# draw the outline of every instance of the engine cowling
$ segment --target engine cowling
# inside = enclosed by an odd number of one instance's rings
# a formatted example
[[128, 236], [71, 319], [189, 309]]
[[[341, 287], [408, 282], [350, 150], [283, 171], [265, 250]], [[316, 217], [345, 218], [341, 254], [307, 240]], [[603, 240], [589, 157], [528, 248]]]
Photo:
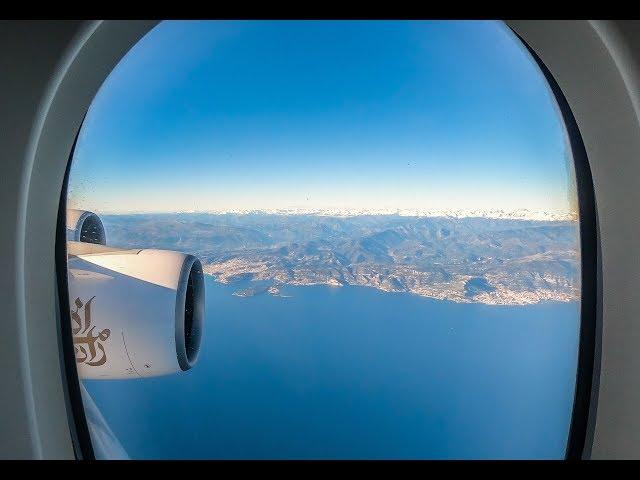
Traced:
[[106, 236], [104, 227], [99, 217], [94, 213], [89, 211], [74, 209], [67, 209], [66, 214], [66, 237], [67, 241], [72, 241], [106, 245]]
[[74, 347], [79, 377], [87, 379], [113, 379], [157, 376], [187, 370], [195, 364], [199, 351], [204, 318], [204, 280], [200, 261], [194, 256], [172, 251], [150, 249], [130, 250], [116, 249], [96, 244], [70, 241], [68, 245], [68, 278]]

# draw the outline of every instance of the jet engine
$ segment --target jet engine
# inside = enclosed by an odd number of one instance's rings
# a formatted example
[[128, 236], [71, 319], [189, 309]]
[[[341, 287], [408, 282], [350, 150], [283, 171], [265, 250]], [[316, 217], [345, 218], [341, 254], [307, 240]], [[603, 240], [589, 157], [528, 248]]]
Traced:
[[173, 251], [150, 249], [121, 249], [105, 246], [94, 240], [104, 239], [104, 229], [98, 217], [90, 212], [84, 212], [75, 218], [71, 216], [74, 231], [87, 242], [68, 241], [68, 280], [73, 340], [79, 377], [86, 379], [115, 379], [157, 376], [187, 370], [195, 364], [199, 352], [204, 318], [204, 280], [200, 261], [194, 256]]
[[67, 241], [73, 241], [82, 242], [105, 245], [106, 243], [106, 236], [104, 227], [101, 220], [95, 213], [87, 211], [74, 209], [67, 209], [67, 216], [66, 237]]

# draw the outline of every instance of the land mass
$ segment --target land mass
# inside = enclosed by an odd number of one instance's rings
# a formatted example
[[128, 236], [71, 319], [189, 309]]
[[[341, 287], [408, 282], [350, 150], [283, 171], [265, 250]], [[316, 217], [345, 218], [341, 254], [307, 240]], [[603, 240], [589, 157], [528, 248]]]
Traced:
[[580, 294], [579, 232], [576, 220], [541, 220], [481, 217], [429, 217], [402, 215], [371, 215], [337, 216], [309, 214], [275, 214], [253, 212], [242, 214], [163, 214], [109, 215], [104, 217], [110, 246], [164, 248], [196, 254], [202, 260], [204, 272], [220, 283], [231, 284], [245, 280], [255, 281], [257, 286], [238, 290], [233, 295], [252, 296], [262, 292], [281, 297], [280, 288], [285, 285], [365, 286], [388, 292], [407, 292], [426, 297], [457, 302], [499, 305], [518, 305], [550, 301], [576, 301]]

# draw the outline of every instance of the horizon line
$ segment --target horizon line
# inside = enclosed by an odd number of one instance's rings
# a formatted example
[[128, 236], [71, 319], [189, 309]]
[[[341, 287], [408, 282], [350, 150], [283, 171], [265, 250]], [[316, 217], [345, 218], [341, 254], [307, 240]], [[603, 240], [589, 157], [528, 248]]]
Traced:
[[243, 215], [260, 214], [282, 216], [291, 216], [300, 215], [345, 218], [363, 216], [392, 216], [426, 218], [477, 218], [523, 220], [554, 221], [574, 221], [578, 219], [578, 212], [564, 211], [534, 210], [523, 208], [510, 210], [500, 209], [382, 209], [361, 209], [331, 208], [317, 209], [292, 207], [290, 208], [258, 209], [244, 209], [162, 210], [147, 211], [139, 210], [127, 210], [111, 211], [99, 210], [95, 212], [104, 215], [114, 215], [193, 214], [226, 215]]

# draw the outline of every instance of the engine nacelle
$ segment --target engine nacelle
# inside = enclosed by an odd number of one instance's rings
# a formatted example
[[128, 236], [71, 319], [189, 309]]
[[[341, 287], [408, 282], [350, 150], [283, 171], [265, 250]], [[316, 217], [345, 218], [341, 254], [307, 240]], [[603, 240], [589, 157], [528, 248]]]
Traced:
[[74, 209], [67, 209], [66, 228], [66, 237], [67, 241], [72, 241], [90, 243], [95, 244], [106, 245], [106, 236], [104, 227], [101, 220], [95, 213], [87, 211]]
[[204, 280], [200, 261], [193, 256], [171, 251], [149, 249], [123, 250], [90, 243], [73, 242], [68, 242], [68, 278], [73, 338], [79, 377], [87, 379], [115, 379], [157, 376], [187, 370], [196, 362], [200, 346], [204, 316]]

